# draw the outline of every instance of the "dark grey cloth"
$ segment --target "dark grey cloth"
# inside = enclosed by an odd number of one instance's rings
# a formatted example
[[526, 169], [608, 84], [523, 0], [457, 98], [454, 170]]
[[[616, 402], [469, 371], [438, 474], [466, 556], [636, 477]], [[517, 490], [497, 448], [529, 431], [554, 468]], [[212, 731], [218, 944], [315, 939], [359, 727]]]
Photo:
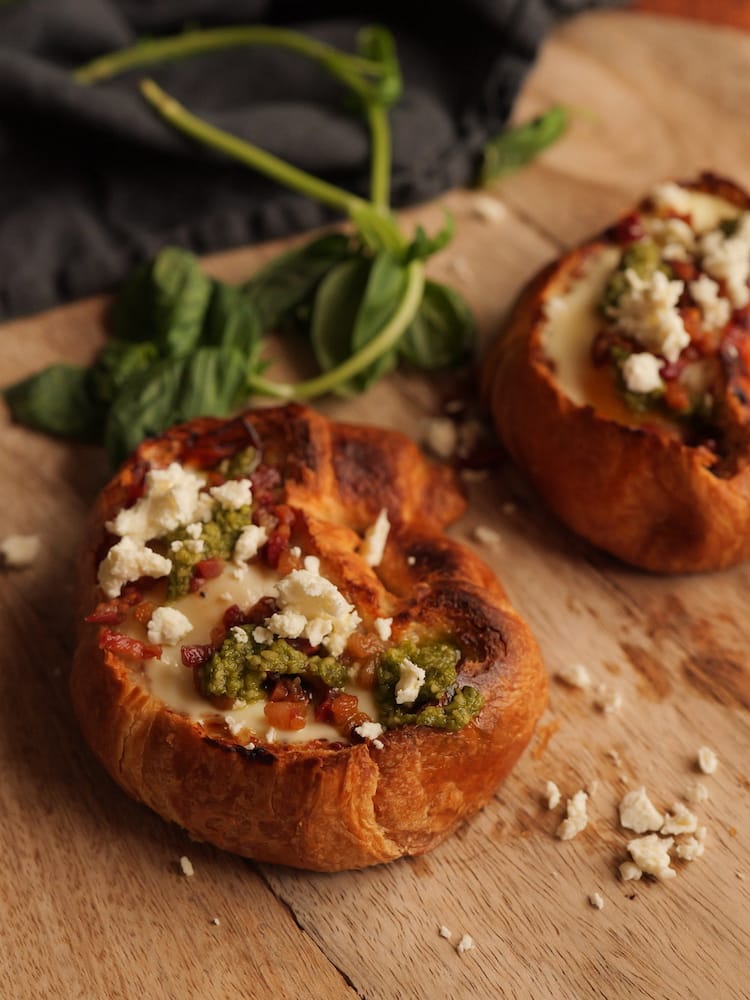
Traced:
[[187, 24], [214, 25], [261, 22], [296, 27], [335, 45], [351, 48], [357, 28], [366, 23], [381, 22], [395, 32], [406, 92], [391, 116], [394, 140], [393, 201], [397, 206], [417, 202], [472, 179], [483, 142], [501, 129], [542, 38], [558, 19], [584, 8], [609, 5], [614, 0], [473, 0], [463, 3], [305, 3], [300, 0], [13, 0], [0, 8], [0, 318], [36, 310], [115, 286], [135, 261], [170, 243], [204, 253], [309, 229], [333, 217], [326, 209], [279, 187], [250, 171], [200, 148], [164, 125], [138, 94], [135, 80], [148, 74], [197, 114], [326, 179], [363, 194], [367, 191], [368, 137], [362, 122], [347, 110], [343, 89], [312, 62], [284, 51], [253, 48], [196, 57], [86, 88], [72, 81], [70, 70], [107, 51], [131, 45], [140, 37], [176, 32]]

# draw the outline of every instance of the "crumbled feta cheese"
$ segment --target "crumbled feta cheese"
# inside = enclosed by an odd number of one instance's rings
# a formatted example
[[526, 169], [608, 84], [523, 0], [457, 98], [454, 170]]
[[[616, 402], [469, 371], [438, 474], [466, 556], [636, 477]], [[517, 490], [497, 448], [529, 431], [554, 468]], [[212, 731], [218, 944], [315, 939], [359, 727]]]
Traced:
[[41, 542], [38, 536], [32, 535], [9, 535], [0, 544], [0, 552], [4, 565], [10, 568], [24, 568], [30, 565], [38, 556], [41, 546]]
[[677, 843], [675, 850], [677, 857], [685, 861], [692, 861], [702, 856], [705, 851], [705, 844], [696, 838], [691, 836], [682, 841]]
[[323, 645], [331, 655], [338, 656], [343, 652], [348, 639], [361, 620], [354, 606], [349, 603], [333, 583], [308, 569], [293, 571], [276, 584], [276, 595], [280, 610], [265, 621], [266, 627], [279, 636], [289, 638], [305, 637], [314, 646]]
[[385, 642], [391, 637], [392, 631], [392, 627], [393, 617], [387, 618], [376, 618], [373, 623], [374, 628], [380, 639]]
[[424, 442], [429, 450], [439, 457], [446, 459], [453, 455], [458, 441], [458, 433], [454, 421], [448, 418], [437, 417], [428, 420], [425, 427]]
[[627, 793], [620, 803], [619, 808], [620, 823], [624, 828], [632, 830], [637, 833], [660, 830], [664, 822], [664, 816], [653, 804], [647, 794], [644, 786], [638, 789]]
[[210, 488], [209, 492], [213, 499], [226, 509], [233, 510], [238, 510], [252, 503], [252, 482], [246, 478], [238, 480], [229, 480], [223, 484]]
[[209, 519], [212, 501], [209, 495], [199, 493], [206, 480], [202, 476], [174, 462], [164, 469], [153, 469], [146, 473], [143, 496], [131, 507], [120, 510], [115, 518], [106, 525], [108, 530], [122, 537], [129, 536], [141, 542], [164, 535], [184, 525]]
[[602, 896], [599, 892], [596, 892], [589, 894], [588, 899], [590, 905], [596, 909], [601, 910], [604, 905], [604, 900]]
[[456, 950], [459, 955], [461, 955], [470, 950], [475, 949], [475, 944], [471, 936], [467, 934], [464, 934], [456, 946]]
[[633, 861], [643, 873], [651, 874], [661, 881], [676, 876], [676, 871], [670, 867], [670, 857], [669, 852], [674, 842], [672, 837], [661, 838], [655, 833], [651, 833], [643, 837], [630, 841], [627, 846]]
[[595, 707], [606, 714], [612, 714], [620, 710], [623, 703], [623, 699], [620, 692], [612, 689], [604, 684], [599, 684], [596, 689], [595, 698], [594, 702]]
[[559, 789], [555, 782], [551, 781], [547, 781], [545, 787], [545, 792], [547, 807], [551, 810], [555, 809], [559, 804], [561, 800], [561, 794]]
[[274, 638], [273, 632], [262, 626], [258, 626], [252, 631], [253, 639], [260, 644], [269, 644], [273, 642]]
[[483, 525], [477, 525], [473, 531], [474, 538], [483, 545], [490, 546], [495, 546], [499, 544], [501, 540], [500, 534], [493, 529]]
[[646, 228], [649, 234], [660, 246], [663, 257], [672, 260], [688, 260], [691, 252], [695, 249], [696, 240], [694, 231], [684, 220], [672, 217], [665, 218], [651, 217], [646, 217]]
[[319, 557], [312, 555], [307, 555], [303, 561], [303, 568], [314, 575], [320, 575], [320, 561]]
[[711, 775], [716, 772], [718, 765], [718, 758], [715, 752], [708, 747], [704, 746], [699, 748], [697, 757], [699, 769], [706, 775]]
[[119, 596], [123, 585], [143, 577], [153, 577], [157, 578], [168, 575], [172, 567], [171, 561], [159, 555], [129, 535], [125, 535], [118, 543], [111, 548], [99, 566], [98, 575], [98, 582], [107, 597], [112, 598]]
[[190, 539], [197, 540], [202, 536], [203, 525], [199, 520], [188, 524], [185, 527], [185, 532]]
[[297, 559], [301, 558], [302, 552], [300, 546], [292, 546], [289, 551], [291, 556]]
[[236, 736], [245, 729], [245, 725], [230, 714], [228, 714], [224, 716], [225, 723], [232, 734], [232, 735]]
[[406, 657], [400, 666], [400, 676], [395, 688], [395, 696], [396, 704], [400, 705], [404, 704], [409, 705], [413, 704], [417, 697], [426, 676], [426, 671]]
[[232, 556], [233, 563], [240, 563], [248, 561], [255, 557], [262, 546], [268, 539], [268, 533], [267, 528], [252, 524], [245, 527], [241, 532], [236, 541]]
[[471, 210], [472, 215], [481, 220], [487, 222], [498, 222], [503, 220], [507, 217], [508, 211], [503, 203], [487, 195], [479, 194], [474, 199], [472, 203]]
[[230, 633], [237, 643], [242, 644], [246, 644], [249, 640], [248, 634], [246, 630], [240, 626], [233, 626], [229, 629]]
[[448, 940], [452, 939], [452, 932], [446, 925], [441, 925], [439, 929], [439, 936]]
[[622, 767], [622, 762], [621, 757], [616, 749], [611, 749], [606, 752], [608, 757], [612, 760], [613, 764], [617, 767]]
[[647, 352], [630, 354], [621, 364], [620, 368], [626, 388], [631, 392], [644, 394], [653, 392], [662, 389], [664, 385], [660, 372], [663, 362], [656, 356]]
[[187, 877], [192, 877], [194, 874], [194, 868], [189, 858], [185, 856], [181, 856], [179, 862], [182, 873]]
[[688, 794], [689, 800], [696, 803], [701, 803], [707, 801], [709, 797], [708, 787], [702, 782], [696, 781], [691, 788]]
[[680, 215], [690, 215], [692, 208], [690, 193], [687, 189], [671, 181], [658, 184], [652, 190], [650, 196], [656, 207], [671, 210]]
[[587, 803], [588, 797], [585, 791], [580, 790], [572, 798], [567, 799], [566, 812], [566, 817], [558, 827], [557, 832], [557, 837], [562, 840], [570, 840], [586, 828], [588, 822], [587, 809]]
[[210, 923], [215, 926], [219, 926], [220, 924], [220, 920], [218, 917], [215, 917], [211, 918]]
[[568, 665], [558, 668], [556, 675], [562, 681], [569, 686], [583, 689], [591, 686], [591, 677], [588, 670], [584, 665], [578, 663]]
[[382, 724], [375, 722], [369, 721], [362, 723], [354, 728], [355, 733], [365, 740], [377, 740], [383, 734], [384, 730]]
[[704, 234], [700, 242], [703, 269], [713, 278], [724, 282], [729, 300], [735, 308], [742, 308], [750, 302], [750, 289], [747, 282], [750, 277], [750, 212], [746, 212], [739, 216], [736, 229], [732, 235], [727, 235], [719, 228]]
[[172, 552], [176, 552], [180, 551], [183, 547], [183, 540], [175, 540], [170, 543], [170, 549]]
[[682, 351], [690, 342], [690, 337], [686, 330], [682, 319], [676, 307], [684, 288], [684, 282], [678, 280], [670, 281], [662, 271], [657, 270], [649, 278], [643, 279], [630, 267], [624, 272], [628, 285], [616, 304], [610, 308], [609, 314], [619, 329], [633, 338], [650, 351], [660, 354], [670, 362], [676, 361]]
[[278, 730], [274, 727], [269, 727], [266, 733], [265, 738], [267, 742], [272, 743], [276, 741], [278, 737]]
[[384, 507], [380, 511], [376, 520], [366, 531], [359, 548], [359, 553], [368, 565], [374, 567], [381, 564], [390, 528], [387, 511]]
[[672, 805], [671, 813], [667, 813], [664, 823], [660, 831], [663, 834], [676, 834], [674, 835], [693, 833], [696, 831], [698, 824], [697, 816], [693, 813], [682, 803], [677, 802]]
[[203, 539], [189, 539], [184, 542], [184, 547], [190, 552], [197, 554], [202, 553], [205, 548], [205, 543]]
[[630, 861], [625, 861], [619, 865], [619, 870], [622, 881], [639, 880], [641, 879], [643, 873], [636, 863]]
[[731, 307], [730, 302], [719, 294], [719, 284], [706, 274], [701, 274], [699, 278], [689, 283], [689, 291], [695, 303], [700, 307], [704, 326], [708, 330], [715, 330], [724, 327], [729, 320], [731, 313]]
[[175, 645], [192, 631], [194, 625], [184, 614], [175, 608], [167, 606], [162, 606], [155, 609], [147, 625], [147, 638], [150, 643], [168, 645]]

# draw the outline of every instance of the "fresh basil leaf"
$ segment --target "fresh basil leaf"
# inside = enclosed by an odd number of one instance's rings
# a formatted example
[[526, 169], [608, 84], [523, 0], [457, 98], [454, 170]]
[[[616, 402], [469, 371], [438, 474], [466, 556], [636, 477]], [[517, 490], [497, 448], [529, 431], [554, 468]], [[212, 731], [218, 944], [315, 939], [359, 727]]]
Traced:
[[407, 263], [414, 259], [424, 260], [445, 247], [453, 237], [455, 229], [453, 217], [446, 211], [444, 226], [434, 237], [429, 237], [421, 225], [417, 226], [414, 238], [407, 248], [404, 255], [404, 262]]
[[125, 383], [110, 409], [105, 431], [105, 446], [114, 465], [124, 460], [143, 439], [160, 433], [174, 423], [200, 416], [225, 416], [239, 404], [246, 391], [247, 377], [246, 359], [235, 349], [204, 347], [185, 358], [165, 358], [146, 370], [136, 373]]
[[258, 311], [241, 289], [218, 281], [214, 281], [212, 294], [206, 314], [201, 339], [201, 346], [221, 346], [227, 348], [234, 347], [247, 356], [252, 356], [259, 344], [262, 332]]
[[423, 298], [416, 316], [405, 332], [398, 345], [399, 354], [417, 367], [429, 370], [458, 365], [469, 358], [475, 339], [476, 325], [472, 312], [459, 294], [447, 286], [431, 281], [426, 281]]
[[529, 122], [507, 130], [496, 137], [489, 140], [483, 149], [483, 159], [478, 182], [482, 186], [516, 171], [530, 162], [542, 151], [559, 139], [567, 127], [569, 116], [567, 109], [558, 105]]
[[349, 255], [349, 238], [341, 234], [327, 234], [308, 243], [301, 247], [280, 255], [261, 268], [242, 288], [259, 315], [262, 331], [285, 330], [296, 327], [295, 319], [297, 311], [311, 300], [319, 283], [330, 270]]
[[111, 402], [127, 380], [135, 373], [147, 368], [158, 360], [158, 352], [156, 347], [150, 340], [136, 343], [116, 339], [112, 339], [103, 345], [90, 372], [90, 382], [95, 398], [104, 403]]
[[[351, 354], [359, 351], [378, 334], [392, 317], [403, 297], [407, 279], [406, 267], [387, 252], [381, 252], [374, 259], [361, 305], [358, 311], [351, 338]], [[363, 391], [382, 377], [395, 366], [397, 357], [396, 350], [384, 354], [363, 372], [351, 379], [346, 387], [341, 387], [348, 393]]]
[[371, 265], [371, 261], [359, 255], [348, 258], [330, 270], [319, 286], [313, 307], [310, 335], [314, 353], [321, 370], [326, 371], [338, 366], [352, 354], [352, 333], [366, 287]]
[[195, 348], [199, 341], [212, 290], [212, 281], [201, 271], [197, 258], [192, 254], [176, 247], [167, 247], [159, 252], [151, 262], [138, 266], [126, 282], [113, 308], [113, 326], [117, 338], [133, 341], [152, 340], [162, 356], [177, 357], [186, 356]]
[[91, 441], [99, 440], [101, 423], [101, 414], [89, 391], [88, 369], [68, 364], [57, 364], [3, 389], [3, 393], [13, 418], [17, 422], [37, 430], [56, 435]]

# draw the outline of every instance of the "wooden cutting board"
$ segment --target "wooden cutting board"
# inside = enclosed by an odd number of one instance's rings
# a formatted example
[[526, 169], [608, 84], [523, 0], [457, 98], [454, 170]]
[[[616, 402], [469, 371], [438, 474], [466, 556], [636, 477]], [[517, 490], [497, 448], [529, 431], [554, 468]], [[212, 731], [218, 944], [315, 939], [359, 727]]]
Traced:
[[[591, 694], [552, 681], [549, 711], [528, 753], [485, 811], [433, 854], [364, 872], [321, 876], [254, 864], [194, 842], [121, 793], [93, 760], [76, 731], [64, 683], [73, 647], [72, 567], [86, 512], [107, 471], [99, 450], [57, 443], [10, 425], [2, 414], [2, 534], [35, 533], [44, 540], [43, 554], [29, 569], [0, 574], [2, 657], [0, 676], [0, 842], [4, 857], [0, 872], [0, 995], [17, 999], [60, 998], [354, 998], [647, 998], [673, 1000], [750, 997], [750, 663], [750, 567], [699, 577], [660, 578], [625, 568], [572, 537], [543, 509], [519, 474], [505, 462], [484, 482], [470, 484], [470, 509], [452, 533], [470, 544], [475, 525], [494, 527], [501, 543], [481, 549], [534, 629], [551, 672], [577, 661], [624, 699], [619, 712], [598, 712]], [[579, 17], [550, 38], [517, 106], [522, 119], [560, 101], [581, 108], [568, 135], [537, 164], [494, 188], [492, 218], [475, 192], [457, 191], [407, 217], [436, 227], [446, 206], [457, 219], [457, 239], [434, 263], [434, 272], [458, 285], [476, 310], [485, 344], [497, 329], [524, 280], [561, 250], [597, 229], [657, 180], [712, 167], [750, 186], [750, 38], [731, 30], [611, 11]], [[710, 798], [694, 807], [708, 830], [706, 852], [668, 883], [622, 882], [616, 873], [628, 836], [617, 824], [617, 804], [626, 789], [645, 784], [660, 809], [689, 794], [698, 778], [695, 752], [706, 744], [720, 757], [716, 775], [702, 778]], [[0, 371], [4, 384], [55, 360], [86, 361], [101, 340], [105, 301], [96, 299], [6, 325], [0, 332]], [[411, 429], [418, 436], [421, 418], [438, 413], [437, 389], [424, 380], [394, 377], [357, 401], [324, 405], [335, 416]], [[583, 786], [591, 792], [588, 828], [568, 843], [555, 837], [562, 810], [547, 810], [542, 793], [549, 778], [568, 796]], [[209, 261], [213, 273], [239, 280], [278, 246], [237, 251]], [[477, 946], [460, 957], [453, 945], [467, 932]], [[186, 854], [195, 866], [193, 878], [181, 875], [178, 860]], [[605, 903], [600, 911], [587, 900], [596, 891]], [[438, 935], [441, 924], [453, 931], [452, 941]]]

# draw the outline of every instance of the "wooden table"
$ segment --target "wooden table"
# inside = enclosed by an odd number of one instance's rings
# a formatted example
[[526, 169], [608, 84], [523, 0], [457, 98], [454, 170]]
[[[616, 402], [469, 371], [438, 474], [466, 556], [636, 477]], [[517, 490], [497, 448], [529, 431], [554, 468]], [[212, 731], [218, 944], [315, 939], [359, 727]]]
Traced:
[[[120, 792], [90, 756], [75, 727], [64, 682], [72, 651], [72, 563], [87, 509], [106, 472], [100, 451], [57, 443], [10, 425], [2, 415], [2, 535], [26, 531], [43, 537], [44, 553], [30, 569], [0, 574], [2, 605], [0, 867], [0, 995], [18, 1000], [45, 998], [336, 998], [648, 998], [672, 1000], [750, 997], [750, 770], [750, 669], [748, 664], [750, 567], [692, 578], [659, 578], [625, 568], [573, 538], [542, 508], [518, 473], [506, 462], [486, 482], [470, 484], [470, 509], [453, 534], [469, 542], [474, 525], [489, 525], [501, 534], [500, 546], [481, 549], [534, 629], [551, 672], [578, 660], [623, 697], [622, 709], [607, 716], [593, 707], [591, 694], [552, 682], [549, 712], [527, 754], [487, 809], [432, 855], [358, 873], [310, 874], [250, 863], [190, 840]], [[520, 286], [541, 264], [599, 227], [657, 180], [712, 167], [750, 186], [750, 38], [735, 31], [630, 13], [583, 15], [550, 38], [517, 106], [523, 119], [560, 100], [581, 109], [568, 135], [533, 167], [497, 186], [490, 195], [503, 210], [496, 220], [477, 213], [477, 194], [460, 190], [408, 216], [436, 226], [445, 205], [457, 218], [457, 239], [434, 263], [434, 271], [460, 286], [476, 310], [485, 344], [499, 326]], [[617, 805], [625, 789], [644, 784], [661, 809], [687, 794], [696, 780], [696, 750], [705, 743], [718, 752], [719, 769], [704, 781], [711, 797], [696, 808], [708, 831], [706, 853], [667, 883], [621, 881], [616, 873], [629, 835], [617, 825]], [[87, 360], [101, 339], [104, 302], [96, 299], [9, 324], [0, 333], [0, 372], [5, 383], [57, 359]], [[324, 405], [335, 416], [418, 429], [420, 418], [437, 412], [436, 389], [426, 381], [394, 377], [355, 402]], [[589, 828], [567, 843], [554, 837], [561, 816], [542, 802], [547, 778], [569, 796], [582, 786], [592, 791]], [[212, 272], [237, 280], [277, 248], [264, 246], [212, 258]], [[460, 957], [453, 945], [468, 932], [477, 946]], [[191, 879], [179, 873], [182, 854], [195, 865]], [[593, 891], [604, 897], [601, 911], [587, 901]], [[453, 930], [453, 942], [438, 936], [441, 924]]]

